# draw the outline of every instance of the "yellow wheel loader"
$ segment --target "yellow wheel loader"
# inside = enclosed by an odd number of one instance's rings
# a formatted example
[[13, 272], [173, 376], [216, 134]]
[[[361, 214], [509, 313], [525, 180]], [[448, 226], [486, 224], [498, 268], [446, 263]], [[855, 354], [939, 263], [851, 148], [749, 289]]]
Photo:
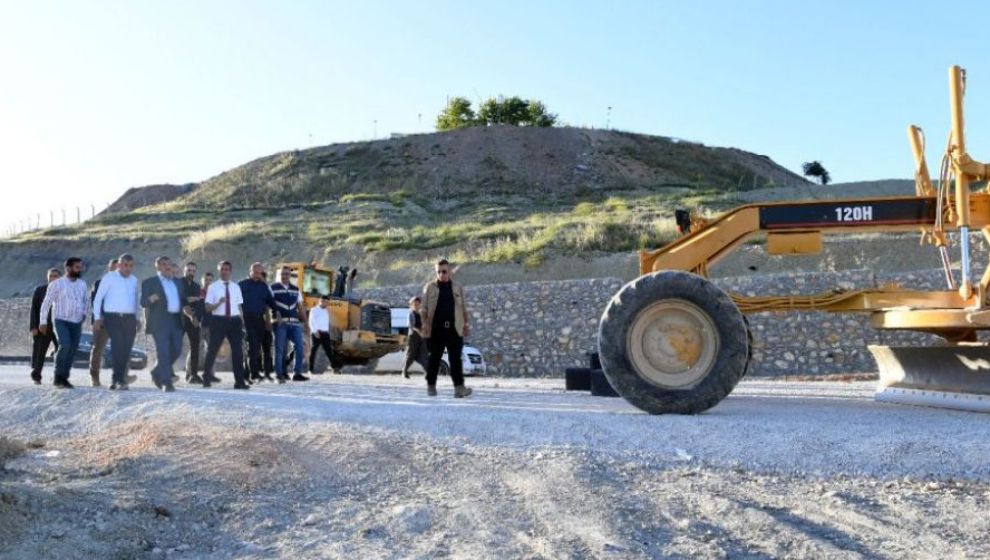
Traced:
[[[907, 130], [915, 161], [916, 193], [912, 196], [746, 204], [709, 221], [679, 215], [684, 235], [661, 249], [640, 252], [640, 276], [618, 291], [607, 305], [599, 324], [598, 343], [603, 372], [616, 391], [634, 405], [650, 413], [700, 413], [726, 398], [746, 372], [753, 348], [745, 314], [768, 311], [815, 311], [868, 314], [874, 328], [918, 331], [941, 336], [943, 345], [920, 347], [870, 346], [880, 371], [876, 400], [990, 412], [990, 348], [977, 340], [977, 331], [990, 329], [990, 266], [974, 284], [971, 273], [970, 232], [976, 228], [990, 243], [990, 192], [970, 186], [990, 179], [990, 165], [973, 160], [965, 150], [963, 110], [965, 71], [956, 65], [949, 71], [951, 132], [937, 184], [933, 184], [925, 161], [923, 132], [914, 125]], [[707, 279], [708, 268], [751, 237], [764, 235], [766, 252], [773, 255], [813, 254], [821, 251], [823, 234], [920, 231], [923, 242], [934, 246], [945, 275], [945, 291], [916, 291], [895, 286], [858, 290], [834, 290], [817, 295], [748, 297], [724, 292]], [[952, 236], [958, 240], [960, 267], [954, 268], [950, 254]]]
[[[330, 317], [333, 352], [329, 367], [338, 372], [345, 365], [367, 366], [372, 372], [379, 357], [403, 349], [405, 345], [405, 336], [392, 333], [391, 324], [391, 309], [389, 305], [377, 301], [356, 299], [349, 296], [355, 270], [349, 277], [346, 267], [335, 271], [313, 263], [287, 262], [278, 264], [276, 271], [288, 266], [291, 272], [291, 282], [303, 292], [305, 306], [307, 311], [319, 305], [323, 296], [329, 296], [328, 310]], [[322, 351], [316, 364], [322, 373]], [[306, 344], [308, 353], [310, 341], [307, 336]]]

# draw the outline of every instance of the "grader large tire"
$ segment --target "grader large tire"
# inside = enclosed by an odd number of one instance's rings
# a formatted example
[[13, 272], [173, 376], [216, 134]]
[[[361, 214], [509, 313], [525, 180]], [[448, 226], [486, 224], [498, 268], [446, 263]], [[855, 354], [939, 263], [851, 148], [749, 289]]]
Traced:
[[729, 394], [746, 372], [750, 355], [749, 333], [745, 319], [729, 296], [703, 277], [683, 271], [665, 271], [643, 276], [625, 285], [610, 301], [600, 321], [598, 337], [600, 359], [606, 376], [617, 392], [633, 405], [651, 414], [696, 414], [711, 408]]

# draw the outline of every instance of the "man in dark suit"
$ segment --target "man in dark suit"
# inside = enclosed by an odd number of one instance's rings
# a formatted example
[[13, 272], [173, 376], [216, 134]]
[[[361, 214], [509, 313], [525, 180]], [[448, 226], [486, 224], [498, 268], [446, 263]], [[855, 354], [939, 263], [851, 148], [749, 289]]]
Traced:
[[47, 283], [37, 286], [33, 294], [30, 315], [30, 330], [33, 340], [33, 346], [31, 364], [32, 368], [30, 376], [36, 385], [41, 385], [41, 372], [49, 348], [53, 342], [57, 350], [58, 343], [55, 337], [50, 310], [45, 320], [46, 329], [43, 333], [38, 330], [41, 323], [40, 313], [41, 307], [47, 293], [48, 284], [61, 277], [61, 272], [56, 268], [50, 268], [47, 273]]
[[189, 342], [189, 350], [186, 362], [185, 371], [186, 382], [192, 384], [203, 384], [203, 379], [198, 374], [200, 348], [202, 335], [201, 330], [201, 325], [205, 312], [201, 287], [196, 281], [197, 265], [193, 262], [186, 262], [184, 269], [184, 275], [181, 280], [183, 304], [185, 308], [182, 318], [182, 324], [183, 330]]
[[145, 308], [146, 320], [146, 332], [152, 335], [156, 346], [157, 362], [152, 372], [153, 383], [165, 392], [174, 392], [174, 375], [173, 364], [181, 355], [183, 334], [181, 319], [184, 303], [182, 299], [183, 288], [179, 280], [173, 277], [173, 270], [169, 258], [162, 256], [155, 259], [155, 265], [158, 272], [155, 276], [144, 280], [141, 287], [141, 305]]

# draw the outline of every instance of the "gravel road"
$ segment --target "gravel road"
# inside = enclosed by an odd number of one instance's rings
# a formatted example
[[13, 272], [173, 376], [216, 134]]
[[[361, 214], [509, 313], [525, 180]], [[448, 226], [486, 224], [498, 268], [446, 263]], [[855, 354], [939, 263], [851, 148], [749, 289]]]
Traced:
[[0, 429], [10, 448], [26, 447], [0, 471], [0, 558], [352, 558], [558, 558], [763, 557], [908, 558], [985, 557], [990, 554], [990, 433], [987, 415], [874, 403], [871, 383], [746, 381], [723, 403], [700, 417], [648, 416], [619, 400], [563, 392], [561, 380], [473, 379], [476, 397], [454, 401], [447, 386], [436, 400], [426, 397], [422, 381], [383, 376], [321, 376], [308, 383], [257, 386], [246, 392], [181, 388], [171, 395], [153, 391], [143, 371], [137, 387], [126, 394], [85, 387], [70, 392], [32, 386], [23, 367], [0, 365]]

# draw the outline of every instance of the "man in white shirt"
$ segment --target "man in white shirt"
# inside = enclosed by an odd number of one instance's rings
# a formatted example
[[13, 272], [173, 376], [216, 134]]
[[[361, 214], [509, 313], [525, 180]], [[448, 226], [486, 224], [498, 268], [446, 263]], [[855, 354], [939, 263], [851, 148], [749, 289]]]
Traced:
[[134, 260], [131, 254], [122, 254], [117, 261], [117, 269], [104, 275], [96, 292], [93, 304], [93, 321], [94, 336], [104, 328], [109, 335], [111, 345], [112, 377], [111, 390], [128, 390], [128, 368], [130, 355], [138, 326], [138, 314], [141, 308], [138, 279], [133, 274]]
[[155, 343], [157, 358], [157, 362], [151, 373], [153, 381], [157, 387], [166, 392], [175, 392], [174, 381], [179, 378], [174, 374], [174, 364], [181, 354], [184, 334], [181, 323], [181, 314], [184, 303], [181, 297], [181, 286], [178, 280], [172, 276], [173, 267], [169, 257], [161, 256], [154, 261], [158, 274], [143, 281], [141, 289], [141, 304], [146, 310], [146, 332], [152, 335]]
[[231, 280], [232, 264], [228, 261], [222, 261], [218, 266], [219, 280], [213, 282], [207, 289], [204, 305], [206, 313], [210, 315], [209, 322], [209, 338], [204, 367], [204, 388], [210, 387], [214, 373], [213, 369], [218, 351], [225, 338], [228, 342], [231, 350], [232, 365], [235, 380], [234, 389], [249, 389], [244, 377], [242, 307], [243, 299], [239, 285]]
[[309, 359], [309, 370], [311, 374], [315, 374], [315, 362], [318, 350], [322, 347], [330, 363], [332, 368], [336, 365], [332, 352], [332, 342], [330, 336], [330, 326], [331, 324], [328, 306], [330, 299], [328, 295], [323, 295], [320, 300], [320, 304], [309, 311], [309, 324], [312, 341]]
[[[40, 311], [40, 317], [46, 317], [51, 310], [58, 347], [56, 358], [54, 387], [70, 389], [74, 387], [69, 381], [71, 367], [82, 333], [82, 325], [91, 310], [86, 283], [81, 277], [84, 267], [80, 258], [71, 256], [65, 262], [65, 275], [50, 284]], [[47, 325], [38, 325], [39, 333], [46, 334]]]

